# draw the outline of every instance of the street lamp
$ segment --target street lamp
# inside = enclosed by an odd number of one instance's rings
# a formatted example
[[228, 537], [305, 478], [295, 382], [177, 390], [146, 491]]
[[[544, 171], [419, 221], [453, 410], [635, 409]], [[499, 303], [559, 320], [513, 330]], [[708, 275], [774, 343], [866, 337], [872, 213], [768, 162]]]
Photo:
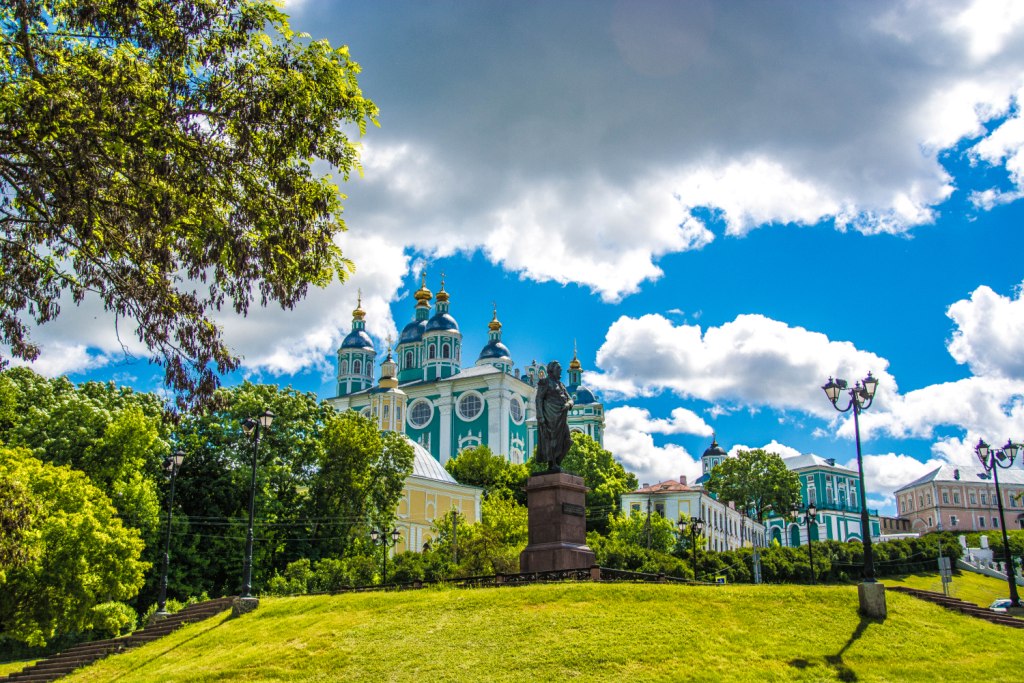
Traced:
[[167, 529], [165, 551], [163, 561], [163, 569], [160, 587], [157, 615], [162, 617], [168, 614], [166, 608], [170, 545], [171, 537], [171, 522], [175, 480], [177, 472], [185, 458], [185, 451], [179, 450], [163, 460], [163, 467], [170, 479], [170, 490], [167, 509]]
[[701, 519], [696, 517], [692, 517], [688, 520], [681, 518], [677, 521], [677, 526], [681, 535], [689, 527], [691, 542], [691, 550], [694, 578], [696, 582], [698, 574], [697, 563], [697, 554], [696, 537], [702, 534], [705, 522]]
[[254, 443], [252, 463], [247, 535], [246, 542], [243, 575], [243, 598], [251, 598], [252, 569], [253, 555], [253, 531], [256, 488], [256, 475], [261, 429], [269, 428], [275, 416], [268, 408], [257, 418], [247, 418], [241, 425], [246, 436], [254, 435]]
[[992, 450], [987, 443], [980, 439], [974, 450], [986, 472], [992, 473], [995, 485], [1000, 524], [1005, 553], [1006, 569], [1011, 603], [1015, 606], [1021, 606], [1015, 579], [1015, 575], [1005, 523], [1004, 513], [997, 470], [1011, 467], [1021, 445], [1013, 443], [1009, 440], [1000, 450]]
[[801, 517], [801, 510], [795, 505], [791, 512], [791, 516], [795, 519], [798, 525], [802, 524], [807, 526], [808, 534], [808, 544], [811, 579], [812, 584], [816, 584], [813, 560], [813, 543], [811, 533], [811, 524], [816, 525], [817, 521], [816, 517], [817, 509], [814, 504], [809, 504], [804, 513], [802, 520]]
[[386, 584], [386, 569], [388, 548], [395, 546], [400, 538], [400, 531], [396, 528], [392, 528], [390, 532], [385, 528], [383, 533], [374, 528], [370, 532], [371, 539], [374, 544], [383, 546], [382, 569], [382, 586]]
[[[872, 549], [870, 521], [867, 506], [859, 426], [859, 413], [871, 407], [877, 386], [878, 380], [869, 372], [865, 378], [856, 382], [853, 388], [848, 389], [846, 380], [838, 378], [834, 379], [830, 377], [828, 383], [822, 387], [835, 409], [842, 413], [853, 410], [856, 444], [859, 480], [862, 533], [864, 552], [864, 583], [876, 583]], [[849, 403], [845, 408], [840, 408], [837, 402], [842, 391], [848, 391]]]

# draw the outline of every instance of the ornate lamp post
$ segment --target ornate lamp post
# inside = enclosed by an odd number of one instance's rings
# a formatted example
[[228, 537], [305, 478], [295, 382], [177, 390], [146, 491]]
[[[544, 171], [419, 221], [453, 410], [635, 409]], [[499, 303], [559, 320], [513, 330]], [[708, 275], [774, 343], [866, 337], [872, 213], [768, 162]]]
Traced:
[[257, 418], [247, 418], [241, 425], [246, 436], [254, 434], [254, 443], [251, 474], [251, 479], [247, 534], [243, 572], [243, 598], [252, 598], [251, 591], [252, 575], [253, 545], [254, 535], [253, 531], [256, 488], [256, 477], [259, 443], [262, 429], [269, 428], [275, 416], [268, 408]]
[[162, 617], [168, 614], [166, 608], [169, 561], [169, 555], [171, 536], [171, 522], [175, 480], [177, 472], [185, 458], [185, 451], [179, 450], [163, 460], [163, 467], [170, 479], [170, 489], [167, 510], [167, 529], [165, 551], [163, 559], [163, 568], [159, 594], [157, 615]]
[[695, 582], [698, 576], [697, 561], [697, 552], [696, 537], [702, 534], [705, 522], [701, 519], [696, 517], [692, 517], [688, 520], [680, 518], [677, 523], [677, 527], [681, 535], [688, 527], [690, 533], [691, 545], [690, 543], [694, 576]]
[[383, 532], [378, 531], [376, 528], [372, 529], [370, 534], [372, 542], [376, 545], [383, 545], [382, 560], [382, 586], [386, 584], [386, 570], [388, 549], [395, 546], [400, 538], [400, 533], [397, 528], [393, 528], [389, 531], [385, 528]]
[[[833, 406], [841, 413], [853, 410], [856, 444], [859, 481], [862, 532], [864, 552], [864, 583], [876, 583], [871, 540], [870, 520], [867, 506], [859, 428], [859, 413], [871, 407], [877, 386], [878, 380], [869, 372], [865, 378], [856, 382], [853, 388], [849, 389], [846, 380], [838, 378], [833, 380], [830, 376], [828, 383], [822, 387]], [[845, 408], [841, 408], [837, 402], [842, 391], [848, 391], [849, 403]]]
[[813, 541], [811, 535], [811, 524], [816, 525], [817, 521], [816, 517], [817, 509], [814, 504], [810, 504], [803, 513], [803, 518], [801, 519], [801, 511], [798, 507], [794, 507], [791, 512], [791, 516], [795, 519], [798, 525], [802, 524], [807, 526], [808, 534], [808, 545], [811, 579], [812, 584], [816, 583], [813, 559]]
[[995, 486], [1001, 530], [1005, 553], [1006, 570], [1009, 588], [1009, 596], [1013, 605], [1021, 606], [1015, 579], [1015, 574], [1005, 523], [1003, 506], [997, 470], [1011, 467], [1018, 451], [1022, 447], [1009, 441], [1000, 450], [992, 450], [987, 443], [979, 439], [975, 451], [984, 469], [993, 475]]

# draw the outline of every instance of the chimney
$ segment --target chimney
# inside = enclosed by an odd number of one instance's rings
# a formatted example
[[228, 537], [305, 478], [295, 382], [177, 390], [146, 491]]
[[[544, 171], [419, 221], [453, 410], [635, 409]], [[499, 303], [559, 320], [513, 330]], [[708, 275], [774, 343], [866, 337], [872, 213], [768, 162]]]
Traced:
[[684, 474], [679, 477], [679, 483], [682, 485], [686, 486], [687, 484], [687, 478]]
[[960, 470], [958, 469], [954, 469], [954, 471], [953, 475], [955, 480], [959, 481], [960, 479]]
[[835, 458], [828, 458], [827, 460], [826, 458], [826, 463], [830, 466], [835, 466], [836, 462]]
[[644, 489], [648, 488], [649, 486], [649, 484], [647, 483], [642, 483], [641, 488]]

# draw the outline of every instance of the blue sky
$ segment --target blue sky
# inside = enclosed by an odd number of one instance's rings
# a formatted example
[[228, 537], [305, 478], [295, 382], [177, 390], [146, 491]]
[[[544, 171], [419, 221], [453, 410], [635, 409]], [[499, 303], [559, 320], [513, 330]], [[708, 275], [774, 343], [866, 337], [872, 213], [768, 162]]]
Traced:
[[[333, 352], [349, 328], [359, 288], [377, 346], [413, 317], [411, 296], [423, 267], [435, 292], [443, 271], [470, 362], [486, 340], [493, 301], [516, 364], [570, 358], [575, 341], [586, 376], [608, 406], [606, 446], [645, 482], [700, 473], [698, 459], [714, 431], [726, 449], [767, 446], [784, 455], [808, 451], [849, 464], [855, 455], [850, 424], [830, 407], [820, 387], [833, 374], [856, 380], [870, 370], [881, 379], [878, 400], [863, 422], [870, 505], [892, 513], [891, 491], [944, 461], [969, 465], [979, 436], [994, 444], [1024, 439], [1024, 307], [1021, 299], [1024, 208], [1024, 4], [1017, 2], [493, 2], [303, 0], [285, 2], [294, 28], [351, 48], [364, 92], [381, 107], [380, 127], [363, 138], [364, 176], [343, 185], [348, 229], [340, 244], [358, 267], [350, 283], [314, 292], [293, 312], [266, 310], [222, 320], [230, 345], [245, 358], [242, 376], [333, 396]], [[121, 326], [126, 358], [111, 319], [90, 302], [35, 332], [45, 351], [35, 369], [76, 379], [112, 379], [156, 391], [160, 376]]]

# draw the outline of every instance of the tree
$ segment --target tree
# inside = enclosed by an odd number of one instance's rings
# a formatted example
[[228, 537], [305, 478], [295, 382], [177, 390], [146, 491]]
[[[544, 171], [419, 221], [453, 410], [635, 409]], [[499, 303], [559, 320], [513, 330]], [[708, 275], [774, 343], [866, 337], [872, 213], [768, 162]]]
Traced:
[[318, 539], [321, 553], [345, 554], [355, 543], [357, 535], [365, 536], [370, 526], [387, 527], [392, 523], [405, 480], [412, 471], [415, 450], [405, 438], [393, 432], [381, 433], [371, 421], [352, 411], [332, 415], [325, 426], [323, 436], [324, 451], [311, 484], [311, 508], [315, 516], [328, 522], [316, 529], [314, 536]]
[[525, 504], [525, 486], [530, 472], [525, 464], [513, 464], [505, 458], [494, 454], [485, 444], [461, 451], [456, 458], [449, 460], [445, 465], [446, 470], [460, 483], [483, 488], [486, 496], [498, 495], [510, 498], [521, 504]]
[[0, 595], [6, 596], [0, 603], [0, 633], [33, 646], [43, 646], [57, 634], [78, 633], [99, 625], [106, 612], [93, 609], [103, 603], [131, 599], [143, 584], [143, 574], [148, 565], [141, 560], [143, 543], [137, 531], [122, 524], [108, 498], [81, 473], [66, 466], [49, 465], [34, 457], [25, 449], [0, 446], [0, 481], [9, 481], [19, 488], [39, 513], [29, 518], [28, 528], [22, 532], [23, 558], [0, 577]]
[[[638, 482], [635, 475], [626, 471], [610, 452], [604, 449], [592, 438], [576, 431], [573, 435], [573, 443], [561, 465], [562, 469], [582, 477], [589, 490], [586, 497], [587, 529], [605, 532], [608, 527], [608, 517], [619, 511], [621, 495], [638, 488]], [[544, 467], [537, 464], [534, 458], [529, 463], [531, 471], [539, 471]]]
[[0, 264], [0, 339], [17, 358], [35, 359], [40, 351], [29, 335], [28, 320], [40, 325], [59, 316], [62, 293], [77, 304], [90, 294], [118, 318], [133, 319], [137, 336], [165, 369], [166, 384], [178, 392], [179, 406], [210, 398], [218, 383], [217, 374], [238, 368], [239, 361], [226, 346], [212, 316], [225, 305], [244, 315], [255, 298], [291, 309], [310, 287], [345, 279], [352, 266], [333, 240], [344, 228], [339, 188], [313, 165], [321, 160], [339, 170], [343, 180], [358, 166], [357, 148], [346, 131], [376, 122], [377, 108], [358, 88], [359, 68], [347, 51], [290, 31], [286, 16], [269, 0], [11, 0], [0, 5]]
[[740, 450], [735, 458], [727, 458], [713, 469], [705, 486], [706, 490], [716, 495], [719, 500], [735, 502], [737, 509], [752, 511], [758, 522], [762, 524], [766, 510], [770, 508], [785, 514], [801, 502], [799, 476], [788, 469], [780, 456], [760, 449], [749, 450]]

